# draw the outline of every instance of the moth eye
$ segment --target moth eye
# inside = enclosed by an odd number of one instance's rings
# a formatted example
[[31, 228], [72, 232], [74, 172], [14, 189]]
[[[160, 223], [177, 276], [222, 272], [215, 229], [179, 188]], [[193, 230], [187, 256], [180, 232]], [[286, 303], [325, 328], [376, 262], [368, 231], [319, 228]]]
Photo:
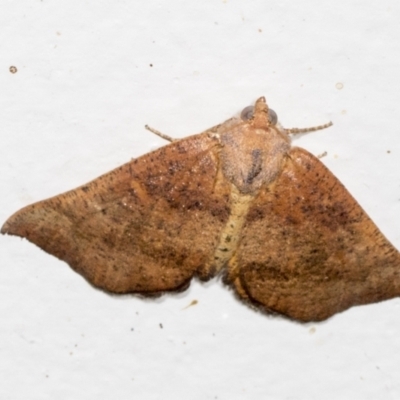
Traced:
[[268, 109], [268, 112], [269, 120], [272, 125], [276, 125], [276, 124], [278, 120], [278, 119], [277, 115], [275, 111], [271, 109]]
[[[242, 112], [241, 113], [241, 119], [245, 121], [248, 120], [252, 119], [254, 115], [254, 106], [249, 106], [245, 108], [244, 108]], [[277, 123], [278, 119], [277, 115], [275, 111], [271, 109], [268, 109], [268, 114], [269, 120], [272, 125], [274, 125]]]
[[253, 118], [254, 110], [254, 106], [249, 106], [245, 108], [244, 108], [241, 113], [241, 119], [247, 121], [245, 120], [249, 120]]

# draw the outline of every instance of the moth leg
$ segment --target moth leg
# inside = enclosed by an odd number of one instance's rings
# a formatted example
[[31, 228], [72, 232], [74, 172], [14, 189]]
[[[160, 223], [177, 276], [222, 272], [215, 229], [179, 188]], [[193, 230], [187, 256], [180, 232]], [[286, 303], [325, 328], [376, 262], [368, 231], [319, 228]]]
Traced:
[[322, 152], [321, 154], [317, 155], [317, 158], [320, 159], [326, 156], [327, 156], [328, 152], [327, 154], [327, 151]]
[[170, 142], [173, 142], [177, 140], [171, 137], [165, 134], [164, 134], [157, 130], [148, 126], [149, 125], [145, 125], [145, 129], [146, 129], [151, 132], [164, 139]]
[[239, 277], [237, 277], [232, 283], [232, 284], [234, 287], [236, 295], [242, 300], [243, 300], [250, 303], [251, 301], [246, 291], [241, 282]]
[[223, 276], [223, 282], [227, 285], [233, 286], [236, 291], [236, 294], [241, 298], [248, 301], [248, 295], [245, 290], [241, 282], [239, 274], [239, 267], [236, 256], [235, 254], [229, 261], [224, 271]]

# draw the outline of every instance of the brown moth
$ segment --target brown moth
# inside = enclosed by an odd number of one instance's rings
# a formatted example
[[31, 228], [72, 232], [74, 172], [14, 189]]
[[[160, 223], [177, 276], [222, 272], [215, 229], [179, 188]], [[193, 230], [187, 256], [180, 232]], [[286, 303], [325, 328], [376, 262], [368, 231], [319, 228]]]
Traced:
[[344, 187], [318, 159], [301, 148], [291, 147], [289, 134], [325, 128], [331, 124], [307, 129], [284, 129], [277, 124], [276, 115], [261, 96], [253, 107], [244, 109], [240, 118], [233, 118], [202, 133], [179, 140], [172, 140], [171, 144], [133, 160], [79, 188], [23, 208], [8, 219], [0, 232], [24, 237], [67, 263], [96, 287], [112, 293], [133, 293], [151, 295], [186, 289], [194, 276], [205, 281], [222, 272], [226, 284], [232, 287], [240, 299], [267, 312], [277, 313], [301, 321], [320, 321], [352, 306], [380, 301], [400, 295], [400, 254], [388, 241]]

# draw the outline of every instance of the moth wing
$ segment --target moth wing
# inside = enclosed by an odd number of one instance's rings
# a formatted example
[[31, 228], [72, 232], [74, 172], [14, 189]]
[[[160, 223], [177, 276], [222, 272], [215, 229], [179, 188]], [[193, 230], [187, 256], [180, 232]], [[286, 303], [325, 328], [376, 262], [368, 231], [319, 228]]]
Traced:
[[132, 161], [76, 189], [26, 207], [13, 215], [2, 227], [2, 232], [27, 238], [47, 252], [63, 260], [95, 286], [116, 293], [136, 292], [149, 294], [182, 288], [188, 285], [191, 278], [196, 274], [206, 280], [211, 274], [209, 267], [221, 230], [229, 216], [229, 186], [222, 177], [218, 162], [218, 142], [207, 134], [203, 133], [173, 143]]
[[319, 160], [303, 149], [293, 147], [279, 178], [271, 185], [261, 191], [249, 210], [238, 250], [230, 265], [229, 280], [234, 284], [240, 296], [267, 310], [285, 315], [301, 321], [314, 321], [323, 320], [354, 305], [371, 303], [400, 295], [400, 254], [387, 240], [359, 205], [338, 180]]

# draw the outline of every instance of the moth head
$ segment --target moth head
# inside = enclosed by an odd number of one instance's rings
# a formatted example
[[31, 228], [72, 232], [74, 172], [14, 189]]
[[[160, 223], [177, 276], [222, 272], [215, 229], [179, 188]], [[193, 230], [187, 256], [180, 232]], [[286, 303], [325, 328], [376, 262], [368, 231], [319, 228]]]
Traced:
[[260, 97], [256, 102], [254, 106], [249, 106], [243, 109], [241, 113], [241, 118], [243, 121], [247, 121], [257, 128], [266, 128], [271, 125], [276, 125], [278, 121], [278, 117], [274, 110], [269, 108], [264, 97]]

